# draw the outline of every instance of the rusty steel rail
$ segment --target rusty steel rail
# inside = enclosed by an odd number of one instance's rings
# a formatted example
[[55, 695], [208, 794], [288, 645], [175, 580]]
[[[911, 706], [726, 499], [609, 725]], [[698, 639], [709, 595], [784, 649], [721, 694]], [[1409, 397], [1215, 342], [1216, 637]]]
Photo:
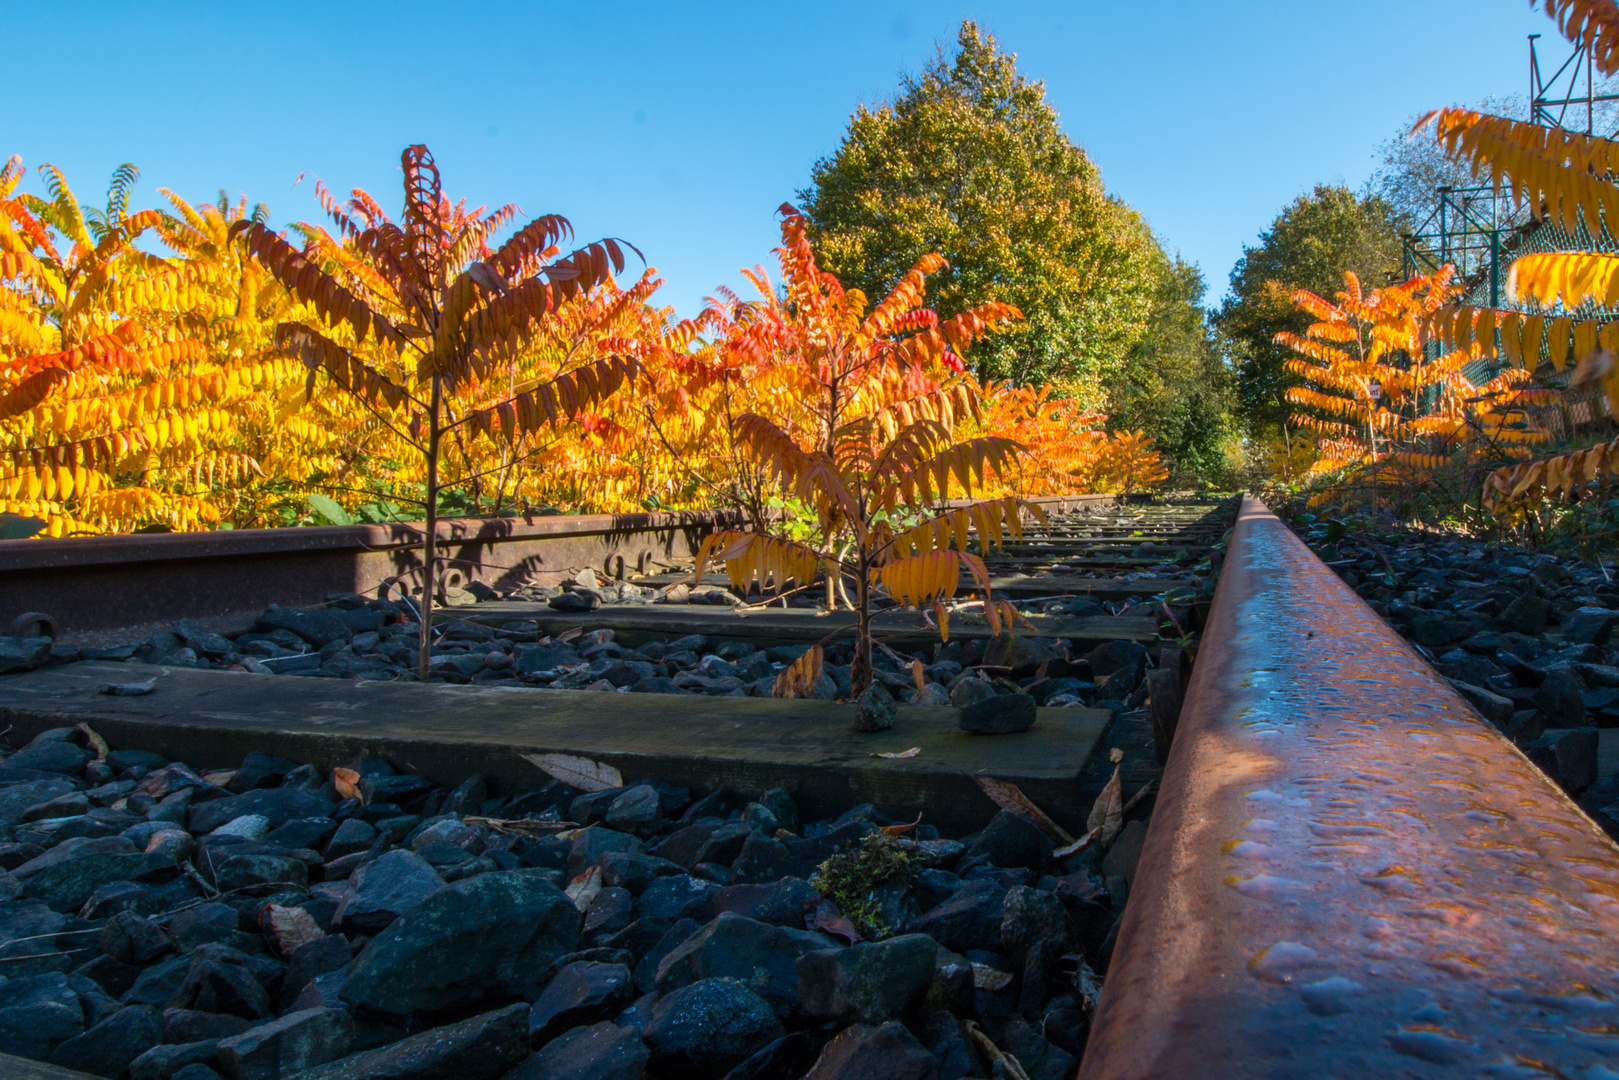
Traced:
[[[386, 524], [0, 541], [0, 616], [39, 611], [51, 613], [64, 628], [95, 631], [179, 618], [214, 618], [239, 613], [249, 617], [270, 604], [301, 605], [321, 603], [332, 592], [374, 593], [383, 580], [418, 570], [424, 534], [421, 523]], [[439, 553], [465, 579], [499, 585], [523, 579], [532, 571], [595, 566], [612, 576], [644, 571], [654, 563], [690, 555], [705, 534], [738, 521], [731, 511], [681, 512], [440, 520], [436, 534]]]
[[1610, 1077], [1619, 1075], [1619, 850], [1553, 783], [1471, 709], [1441, 678], [1257, 500], [1244, 498], [1080, 1074], [1082, 1080], [1296, 1077]]
[[[27, 612], [48, 612], [64, 630], [75, 632], [115, 630], [185, 618], [211, 620], [240, 617], [242, 630], [268, 605], [299, 606], [323, 603], [330, 593], [374, 594], [385, 580], [419, 572], [423, 524], [409, 523], [0, 541], [0, 623]], [[538, 571], [594, 567], [610, 578], [634, 577], [691, 557], [709, 532], [743, 523], [735, 510], [696, 511], [439, 520], [437, 546], [455, 584], [476, 581], [508, 589]], [[1120, 501], [1113, 494], [1033, 498], [1055, 509]]]

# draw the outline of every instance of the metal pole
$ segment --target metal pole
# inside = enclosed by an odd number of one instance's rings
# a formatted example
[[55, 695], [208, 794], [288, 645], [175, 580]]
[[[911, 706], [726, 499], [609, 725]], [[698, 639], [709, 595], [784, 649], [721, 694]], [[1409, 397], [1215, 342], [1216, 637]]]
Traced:
[[1593, 54], [1593, 45], [1588, 41], [1585, 48], [1587, 69], [1586, 73], [1587, 81], [1587, 112], [1588, 116], [1586, 133], [1588, 137], [1593, 134], [1594, 124], [1594, 86], [1592, 78]]
[[1535, 43], [1540, 35], [1536, 34], [1528, 34], [1530, 60], [1529, 83], [1529, 115], [1528, 119], [1531, 124], [1536, 123], [1538, 112], [1537, 94], [1538, 72]]

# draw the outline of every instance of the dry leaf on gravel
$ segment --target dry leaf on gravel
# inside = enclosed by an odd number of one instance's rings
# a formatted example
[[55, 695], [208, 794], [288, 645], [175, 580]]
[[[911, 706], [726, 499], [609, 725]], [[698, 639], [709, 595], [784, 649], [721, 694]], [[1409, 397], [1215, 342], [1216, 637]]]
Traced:
[[586, 911], [602, 890], [600, 866], [592, 866], [587, 872], [572, 880], [564, 891], [577, 909], [581, 912]]
[[[1093, 843], [1104, 845], [1109, 842], [1120, 829], [1125, 808], [1122, 800], [1121, 765], [1124, 755], [1117, 747], [1110, 751], [1110, 759], [1115, 765], [1114, 773], [1094, 804], [1089, 816], [1087, 833], [1079, 839], [1054, 852], [1054, 858], [1064, 858], [1087, 848]], [[1150, 783], [1131, 801], [1132, 806], [1152, 787]]]
[[525, 754], [519, 755], [553, 778], [582, 792], [596, 792], [624, 786], [622, 776], [616, 768], [581, 757], [556, 753], [546, 754]]
[[282, 956], [289, 957], [298, 947], [325, 936], [309, 910], [299, 907], [288, 907], [271, 904], [265, 908], [261, 917], [261, 926], [265, 933], [274, 940]]
[[357, 771], [345, 768], [334, 768], [331, 775], [331, 779], [339, 797], [343, 799], [360, 798], [360, 793], [357, 785], [360, 779], [360, 775]]
[[1012, 982], [1012, 975], [984, 964], [971, 963], [973, 982], [975, 989], [997, 991], [1004, 988]]
[[76, 725], [77, 730], [83, 734], [90, 746], [96, 752], [96, 761], [105, 761], [110, 752], [110, 748], [104, 739], [86, 724], [82, 722]]
[[845, 917], [832, 902], [823, 898], [818, 902], [813, 919], [813, 929], [823, 932], [849, 945], [860, 942], [862, 938], [859, 932], [852, 922]]

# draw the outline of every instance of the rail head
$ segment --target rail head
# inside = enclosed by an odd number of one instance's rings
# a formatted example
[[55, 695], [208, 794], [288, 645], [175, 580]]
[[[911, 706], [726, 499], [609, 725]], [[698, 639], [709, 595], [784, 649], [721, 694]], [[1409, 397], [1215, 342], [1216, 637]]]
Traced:
[[1470, 708], [1438, 675], [1256, 499], [1244, 497], [1080, 1074], [1081, 1079], [1442, 1076], [1619, 1076], [1619, 850], [1552, 782]]

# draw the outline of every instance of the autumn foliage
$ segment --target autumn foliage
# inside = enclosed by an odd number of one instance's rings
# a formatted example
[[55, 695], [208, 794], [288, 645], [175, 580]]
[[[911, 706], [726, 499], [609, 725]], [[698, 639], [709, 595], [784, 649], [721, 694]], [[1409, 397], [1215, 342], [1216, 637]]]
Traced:
[[1316, 435], [1318, 455], [1310, 474], [1330, 480], [1317, 492], [1316, 501], [1331, 501], [1347, 492], [1382, 485], [1409, 487], [1421, 484], [1459, 455], [1509, 455], [1546, 436], [1525, 424], [1523, 407], [1538, 392], [1526, 386], [1532, 375], [1521, 368], [1508, 367], [1493, 378], [1475, 385], [1464, 370], [1481, 357], [1478, 346], [1433, 350], [1427, 346], [1442, 337], [1434, 322], [1454, 299], [1453, 270], [1447, 269], [1367, 292], [1353, 273], [1345, 273], [1345, 287], [1332, 302], [1300, 289], [1293, 301], [1316, 320], [1300, 335], [1283, 332], [1275, 340], [1295, 352], [1286, 369], [1305, 382], [1287, 391], [1287, 400], [1298, 409], [1289, 423]]
[[[681, 320], [655, 302], [657, 272], [625, 275], [628, 247], [606, 239], [571, 251], [567, 220], [553, 215], [520, 224], [514, 207], [472, 208], [444, 193], [425, 147], [405, 152], [405, 200], [397, 221], [368, 192], [317, 190], [327, 221], [272, 231], [263, 208], [240, 202], [191, 205], [167, 191], [159, 208], [131, 208], [135, 169], [119, 169], [100, 208], [82, 205], [56, 168], [41, 168], [42, 195], [21, 193], [25, 170], [15, 157], [0, 172], [0, 512], [40, 520], [49, 536], [159, 529], [245, 528], [301, 522], [420, 519], [442, 489], [456, 513], [501, 514], [543, 505], [606, 512], [719, 505], [744, 506], [759, 524], [781, 509], [781, 462], [757, 451], [761, 419], [807, 451], [837, 456], [839, 432], [856, 419], [869, 420], [868, 451], [927, 421], [929, 450], [998, 437], [1028, 448], [972, 483], [989, 496], [1151, 488], [1164, 474], [1158, 456], [1140, 436], [1103, 434], [1103, 421], [1040, 388], [976, 383], [961, 358], [973, 344], [1019, 317], [1008, 304], [988, 304], [941, 320], [922, 299], [942, 259], [927, 255], [876, 305], [818, 269], [797, 212], [784, 215], [779, 292], [763, 269], [745, 273], [758, 296], [745, 299], [723, 289], [697, 317]], [[928, 488], [935, 499], [965, 494], [955, 469]]]

